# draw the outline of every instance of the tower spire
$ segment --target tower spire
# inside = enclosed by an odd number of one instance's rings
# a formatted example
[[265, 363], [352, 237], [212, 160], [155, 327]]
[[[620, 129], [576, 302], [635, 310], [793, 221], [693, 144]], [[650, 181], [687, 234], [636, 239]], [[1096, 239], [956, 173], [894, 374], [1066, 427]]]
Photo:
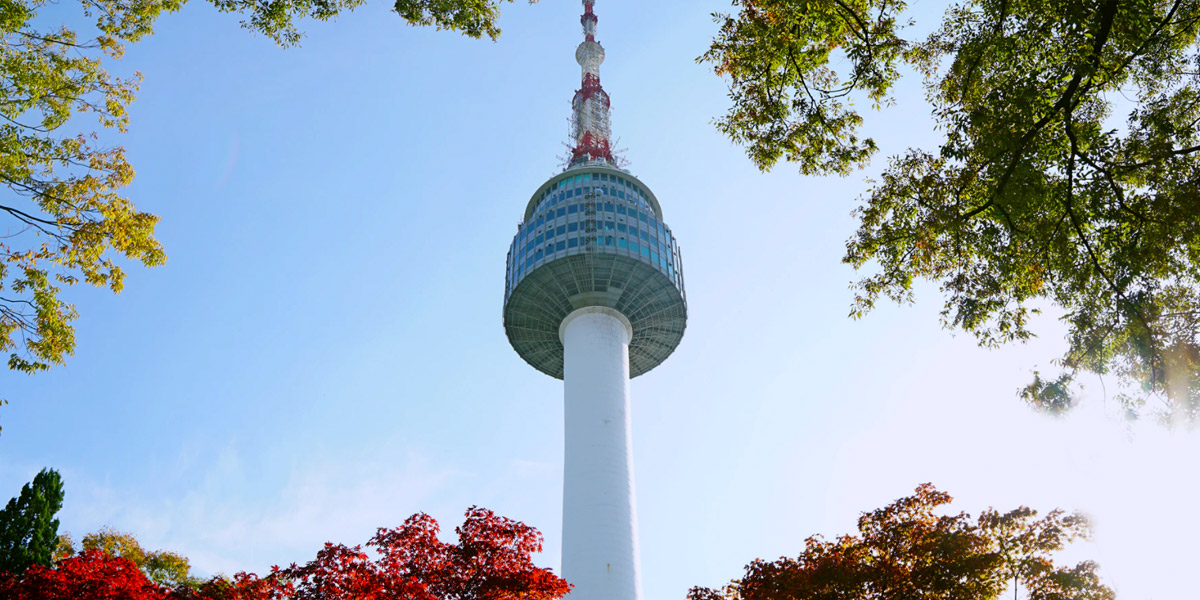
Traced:
[[569, 165], [573, 166], [594, 161], [603, 161], [616, 166], [611, 146], [610, 99], [600, 84], [599, 69], [605, 58], [604, 48], [595, 38], [597, 18], [593, 11], [595, 0], [583, 0], [584, 12], [581, 18], [585, 39], [576, 49], [576, 59], [582, 69], [582, 85], [573, 98], [573, 114], [571, 120], [571, 129], [573, 145]]

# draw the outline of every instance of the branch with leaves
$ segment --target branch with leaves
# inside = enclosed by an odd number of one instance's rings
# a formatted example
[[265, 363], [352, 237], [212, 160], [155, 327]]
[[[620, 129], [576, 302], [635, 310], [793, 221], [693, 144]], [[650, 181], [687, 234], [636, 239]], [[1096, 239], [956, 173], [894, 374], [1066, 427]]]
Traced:
[[[857, 284], [851, 316], [862, 317], [883, 298], [910, 303], [917, 278], [938, 282], [944, 294], [943, 325], [973, 333], [985, 347], [1027, 340], [1035, 304], [1047, 301], [1063, 309], [1069, 332], [1059, 375], [1044, 380], [1039, 373], [1021, 396], [1050, 412], [1063, 412], [1077, 402], [1077, 373], [1115, 374], [1132, 392], [1119, 396], [1131, 417], [1158, 399], [1151, 412], [1172, 423], [1200, 421], [1200, 171], [1200, 1], [1191, 0], [1139, 3], [1093, 0], [1062, 4], [1033, 0], [966, 0], [949, 6], [939, 26], [923, 40], [905, 38], [907, 5], [886, 0], [735, 0], [739, 13], [716, 16], [722, 28], [701, 59], [729, 79], [732, 108], [716, 126], [746, 148], [751, 160], [765, 171], [783, 160], [797, 163], [803, 174], [845, 173], [868, 164], [877, 148], [872, 138], [860, 138], [862, 118], [853, 101], [865, 99], [877, 110], [892, 104], [891, 86], [908, 74], [923, 77], [933, 118], [943, 137], [937, 149], [911, 148], [893, 157], [854, 213], [860, 226], [848, 243], [844, 261], [868, 272]], [[1114, 112], [1123, 98], [1133, 103], [1122, 124]]]

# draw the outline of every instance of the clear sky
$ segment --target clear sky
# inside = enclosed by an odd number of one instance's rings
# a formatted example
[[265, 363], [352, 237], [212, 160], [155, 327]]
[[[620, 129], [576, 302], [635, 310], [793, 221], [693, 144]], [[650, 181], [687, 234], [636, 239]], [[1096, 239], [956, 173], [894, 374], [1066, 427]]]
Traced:
[[[131, 531], [148, 547], [181, 551], [202, 574], [251, 570], [311, 559], [324, 541], [357, 543], [419, 511], [429, 512], [450, 531], [469, 505], [482, 505], [540, 528], [547, 538], [542, 565], [558, 568], [562, 466], [562, 385], [527, 366], [506, 343], [501, 316], [505, 254], [529, 195], [559, 168], [572, 93], [578, 86], [579, 1], [506, 5], [498, 44], [408, 27], [380, 1], [329, 24], [309, 23], [302, 47], [283, 51], [198, 0], [160, 21], [156, 35], [132, 47], [117, 69], [145, 74], [130, 133], [108, 141], [125, 145], [138, 174], [129, 194], [140, 207], [163, 217], [158, 232], [170, 258], [160, 269], [131, 268], [123, 295], [76, 288], [78, 349], [67, 365], [33, 377], [1, 373], [0, 502], [47, 465], [63, 472], [67, 493], [61, 528], [78, 536], [106, 525]], [[654, 190], [683, 249], [690, 318], [682, 345], [664, 365], [632, 382], [634, 446], [644, 590], [647, 599], [681, 598], [691, 585], [722, 585], [752, 559], [797, 554], [808, 535], [850, 532], [859, 512], [877, 508], [929, 481], [954, 495], [963, 510], [1061, 507], [1095, 516], [1097, 538], [1071, 555], [1097, 559], [1123, 599], [1179, 599], [1198, 557], [1198, 435], [1123, 424], [1112, 417], [1114, 382], [1088, 382], [1084, 410], [1065, 421], [1040, 417], [1023, 407], [1015, 392], [1065, 348], [1062, 327], [1050, 316], [1037, 323], [1040, 339], [993, 352], [939, 328], [940, 292], [924, 284], [913, 307], [885, 305], [860, 322], [847, 319], [855, 273], [840, 262], [857, 198], [889, 153], [937, 142], [919, 84], [901, 85], [898, 105], [866, 122], [884, 151], [870, 170], [844, 179], [803, 177], [787, 164], [763, 175], [710, 124], [727, 106], [724, 83], [696, 62], [716, 30], [709, 13], [729, 9], [727, 0], [599, 1], [599, 39], [608, 51], [602, 79], [614, 102], [613, 126], [635, 174]]]

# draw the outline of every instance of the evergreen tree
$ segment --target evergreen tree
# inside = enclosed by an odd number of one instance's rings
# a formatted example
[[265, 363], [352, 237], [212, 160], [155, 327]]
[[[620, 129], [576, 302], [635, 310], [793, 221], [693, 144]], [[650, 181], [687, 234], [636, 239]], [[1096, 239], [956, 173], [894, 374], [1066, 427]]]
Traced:
[[53, 554], [57, 546], [59, 521], [54, 518], [62, 506], [64, 494], [61, 477], [57, 471], [46, 468], [36, 475], [32, 482], [23, 486], [19, 496], [10, 500], [0, 514], [0, 573], [9, 572], [19, 575], [32, 565], [51, 566]]

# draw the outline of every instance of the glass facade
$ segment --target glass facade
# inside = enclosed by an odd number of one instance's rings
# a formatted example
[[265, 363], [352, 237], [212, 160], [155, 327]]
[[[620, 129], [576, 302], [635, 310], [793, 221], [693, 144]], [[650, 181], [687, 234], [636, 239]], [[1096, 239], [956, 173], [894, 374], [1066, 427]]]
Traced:
[[[617, 200], [619, 200], [653, 214], [655, 210], [647, 199], [649, 194], [639, 183], [615, 171], [611, 173], [584, 172], [561, 179], [545, 189], [537, 200], [536, 214], [541, 214], [550, 208], [556, 207], [569, 201], [587, 196], [592, 196], [605, 203], [609, 211], [613, 210]], [[579, 209], [568, 205], [567, 212]]]
[[651, 265], [665, 275], [682, 294], [684, 289], [679, 248], [669, 228], [658, 218], [639, 186], [617, 175], [585, 173], [564, 179], [552, 186], [544, 193], [531, 218], [520, 225], [509, 252], [505, 300], [524, 277], [543, 264], [565, 256], [595, 252], [609, 253], [631, 257]]

